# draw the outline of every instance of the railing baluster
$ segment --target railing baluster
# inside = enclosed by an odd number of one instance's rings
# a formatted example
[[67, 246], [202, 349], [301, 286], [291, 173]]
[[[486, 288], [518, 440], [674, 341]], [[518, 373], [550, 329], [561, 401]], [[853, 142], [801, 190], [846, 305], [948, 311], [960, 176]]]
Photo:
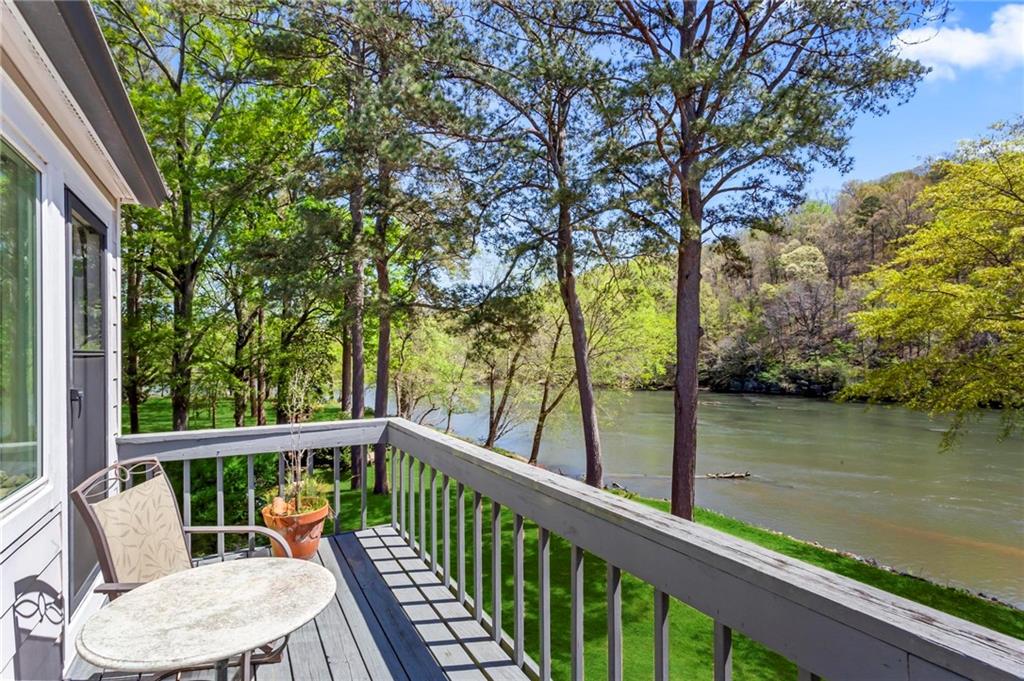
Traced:
[[390, 522], [392, 529], [398, 530], [397, 501], [400, 488], [396, 465], [397, 459], [394, 450], [388, 447], [389, 458], [388, 463], [390, 468], [391, 484], [391, 509]]
[[437, 554], [437, 518], [436, 489], [436, 482], [437, 470], [432, 467], [430, 473], [430, 479], [429, 483], [430, 493], [430, 530], [431, 542], [430, 561], [432, 573], [436, 574], [438, 565]]
[[418, 478], [419, 500], [419, 555], [420, 559], [425, 561], [426, 557], [426, 545], [427, 541], [426, 524], [426, 509], [425, 482], [425, 463], [420, 459], [419, 464]]
[[524, 519], [522, 515], [516, 513], [514, 517], [513, 539], [513, 571], [514, 593], [514, 653], [513, 657], [516, 665], [522, 668], [525, 658], [524, 641], [525, 637], [524, 586], [523, 582], [524, 574]]
[[608, 681], [622, 681], [623, 675], [622, 650], [622, 637], [621, 618], [622, 614], [621, 597], [621, 570], [617, 567], [608, 562], [607, 571], [607, 599], [608, 655]]
[[[334, 535], [340, 534], [340, 516], [341, 468], [341, 447], [334, 447], [332, 452], [333, 480], [334, 520]], [[392, 512], [392, 522], [395, 516]]]
[[450, 590], [451, 584], [450, 555], [450, 480], [449, 476], [445, 474], [442, 478], [442, 522], [443, 526], [442, 541], [443, 562], [442, 560], [443, 582], [445, 587]]
[[797, 677], [798, 681], [821, 681], [821, 677], [806, 669], [802, 668], [798, 668], [798, 675]]
[[408, 518], [409, 522], [408, 533], [408, 545], [415, 550], [416, 546], [416, 528], [415, 507], [416, 503], [415, 494], [415, 460], [410, 453], [408, 467], [408, 481], [409, 485], [408, 494]]
[[542, 527], [538, 527], [538, 572], [539, 614], [538, 620], [540, 643], [539, 676], [540, 681], [550, 681], [551, 675], [550, 612], [550, 561], [549, 557], [550, 535], [549, 531]]
[[[183, 522], [185, 526], [191, 525], [191, 489], [190, 460], [183, 460], [182, 482], [183, 498]], [[190, 534], [186, 534], [186, 543], [191, 558], [192, 543]]]
[[360, 486], [360, 529], [365, 530], [367, 527], [367, 468], [368, 448], [364, 446], [359, 446]]
[[461, 482], [457, 482], [457, 524], [456, 546], [457, 564], [458, 601], [461, 605], [465, 605], [466, 600], [465, 569], [465, 485]]
[[500, 645], [501, 639], [501, 620], [502, 596], [501, 589], [502, 585], [501, 566], [501, 507], [499, 503], [492, 500], [491, 513], [492, 555], [492, 636], [494, 641]]
[[[255, 485], [254, 462], [254, 455], [250, 454], [247, 457], [247, 493], [248, 523], [251, 527], [255, 525]], [[251, 531], [248, 535], [248, 543], [250, 555], [255, 549], [255, 534]]]
[[732, 629], [716, 620], [714, 624], [714, 648], [713, 652], [714, 668], [714, 681], [731, 681], [732, 677]]
[[474, 542], [473, 550], [474, 576], [474, 618], [480, 624], [483, 620], [483, 609], [482, 600], [483, 596], [482, 575], [482, 496], [478, 491], [474, 491], [473, 514], [473, 536]]
[[668, 618], [669, 596], [660, 590], [655, 589], [654, 594], [654, 643], [655, 681], [669, 681], [669, 659], [668, 652], [669, 630]]
[[406, 500], [407, 496], [406, 491], [405, 470], [406, 456], [404, 451], [399, 450], [398, 455], [398, 471], [397, 478], [399, 489], [399, 503], [400, 507], [399, 518], [399, 536], [408, 542], [407, 533], [407, 529]]
[[[223, 458], [217, 455], [216, 460], [216, 518], [218, 527], [225, 525], [224, 516], [224, 496], [223, 473]], [[217, 548], [219, 557], [223, 562], [225, 550], [224, 533], [217, 533]]]
[[571, 619], [570, 623], [571, 651], [571, 680], [576, 681], [584, 681], [584, 641], [583, 637], [584, 617], [583, 607], [584, 595], [584, 551], [579, 547], [572, 544], [570, 553], [571, 567]]

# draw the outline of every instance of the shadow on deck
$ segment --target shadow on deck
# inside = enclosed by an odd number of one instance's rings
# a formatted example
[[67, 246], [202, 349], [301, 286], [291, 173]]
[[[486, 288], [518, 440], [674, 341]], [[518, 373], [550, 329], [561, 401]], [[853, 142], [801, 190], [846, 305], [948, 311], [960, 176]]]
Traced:
[[[281, 664], [260, 667], [257, 681], [430, 681], [436, 679], [502, 681], [528, 678], [429, 568], [390, 526], [384, 526], [323, 539], [316, 559], [334, 574], [337, 580], [336, 598], [317, 618], [292, 634]], [[68, 681], [136, 681], [139, 676], [113, 672], [102, 673], [77, 660]], [[212, 678], [212, 672], [183, 674], [183, 680]]]

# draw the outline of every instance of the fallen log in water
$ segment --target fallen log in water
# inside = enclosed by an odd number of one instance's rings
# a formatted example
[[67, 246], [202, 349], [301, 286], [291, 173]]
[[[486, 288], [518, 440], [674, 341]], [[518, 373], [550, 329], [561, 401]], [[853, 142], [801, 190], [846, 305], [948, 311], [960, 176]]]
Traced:
[[745, 472], [733, 472], [711, 473], [701, 476], [696, 476], [698, 477], [708, 479], [732, 479], [747, 478], [751, 477], [751, 473], [747, 471]]

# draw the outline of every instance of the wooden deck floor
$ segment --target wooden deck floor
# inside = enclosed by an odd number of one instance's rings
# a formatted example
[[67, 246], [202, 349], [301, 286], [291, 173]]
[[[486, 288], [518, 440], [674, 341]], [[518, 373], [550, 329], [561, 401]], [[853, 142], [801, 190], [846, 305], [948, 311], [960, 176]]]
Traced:
[[[427, 681], [449, 679], [460, 681], [524, 681], [527, 677], [430, 570], [390, 527], [379, 527], [356, 533], [348, 533], [322, 540], [317, 560], [334, 573], [338, 584], [335, 600], [314, 620], [291, 635], [282, 663], [259, 668], [258, 681]], [[104, 681], [138, 679], [131, 675], [98, 672], [77, 660], [70, 677], [72, 681]], [[212, 678], [212, 672], [183, 676], [187, 679]]]

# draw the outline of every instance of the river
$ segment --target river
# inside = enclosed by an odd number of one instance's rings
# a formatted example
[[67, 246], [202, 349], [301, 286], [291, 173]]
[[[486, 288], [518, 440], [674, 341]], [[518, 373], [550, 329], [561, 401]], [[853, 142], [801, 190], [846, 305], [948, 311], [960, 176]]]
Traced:
[[[1020, 436], [1000, 441], [998, 414], [986, 414], [972, 425], [952, 452], [938, 451], [945, 423], [901, 407], [835, 403], [794, 397], [702, 393], [700, 397], [698, 473], [749, 471], [751, 478], [734, 480], [697, 480], [697, 504], [751, 523], [867, 557], [921, 577], [989, 594], [1024, 608], [1024, 440]], [[600, 393], [600, 422], [606, 484], [615, 482], [644, 496], [669, 496], [672, 401], [671, 392]], [[584, 459], [578, 412], [564, 407], [550, 418], [539, 458], [543, 465], [571, 475], [582, 475]], [[486, 411], [455, 415], [452, 429], [460, 435], [480, 440], [486, 435]], [[526, 423], [499, 441], [499, 446], [527, 456], [532, 438], [532, 423]]]

